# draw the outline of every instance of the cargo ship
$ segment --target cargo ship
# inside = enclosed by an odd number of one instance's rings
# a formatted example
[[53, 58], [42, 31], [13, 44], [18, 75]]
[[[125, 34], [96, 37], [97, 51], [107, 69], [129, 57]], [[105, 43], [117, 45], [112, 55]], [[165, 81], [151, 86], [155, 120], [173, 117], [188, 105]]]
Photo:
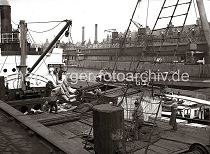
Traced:
[[[156, 29], [156, 25], [152, 28], [148, 27], [142, 27], [138, 26], [138, 32], [133, 32], [129, 31], [125, 34], [119, 33], [114, 29], [109, 30], [112, 34], [111, 38], [104, 39], [104, 42], [98, 43], [97, 39], [97, 23], [95, 26], [95, 44], [88, 43], [83, 43], [79, 46], [69, 46], [65, 47], [63, 56], [67, 68], [74, 67], [84, 69], [93, 69], [100, 70], [104, 69], [111, 72], [113, 71], [126, 73], [131, 72], [136, 72], [140, 73], [149, 71], [155, 74], [158, 74], [158, 72], [167, 73], [169, 76], [174, 73], [178, 76], [185, 74], [189, 75], [189, 82], [177, 81], [169, 81], [170, 79], [165, 81], [161, 80], [153, 82], [155, 85], [164, 86], [171, 88], [194, 91], [200, 95], [200, 91], [203, 91], [204, 97], [209, 100], [208, 92], [210, 87], [210, 72], [208, 60], [209, 49], [208, 36], [206, 39], [206, 28], [203, 28], [203, 22], [201, 18], [197, 19], [196, 24], [188, 25], [184, 24], [187, 19], [188, 11], [187, 9], [185, 14], [183, 14], [185, 21], [180, 21], [181, 26], [173, 26], [173, 20], [175, 15], [169, 16], [170, 22], [166, 27]], [[161, 22], [160, 20], [163, 19], [165, 9], [176, 9], [176, 6], [168, 8], [163, 4], [162, 8], [158, 17], [156, 23]], [[192, 8], [190, 0], [189, 3], [184, 4]], [[207, 30], [209, 25], [210, 24], [206, 20]], [[137, 24], [135, 21], [131, 20], [131, 23]], [[84, 35], [84, 26], [82, 29]], [[82, 42], [84, 42], [84, 36], [81, 38], [83, 38]]]

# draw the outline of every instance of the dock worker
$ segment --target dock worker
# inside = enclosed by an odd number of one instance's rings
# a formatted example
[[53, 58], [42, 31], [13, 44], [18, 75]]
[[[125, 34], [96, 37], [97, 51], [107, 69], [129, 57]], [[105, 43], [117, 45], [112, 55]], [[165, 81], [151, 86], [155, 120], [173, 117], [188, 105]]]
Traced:
[[171, 114], [169, 124], [170, 125], [174, 128], [171, 129], [175, 131], [177, 130], [177, 124], [176, 120], [178, 107], [177, 101], [173, 100], [173, 103], [171, 105]]
[[62, 80], [62, 75], [64, 71], [61, 67], [60, 65], [60, 68], [58, 72], [58, 80], [62, 81], [60, 80]]
[[52, 113], [53, 109], [54, 107], [55, 109], [54, 108], [56, 114], [58, 109], [57, 102], [59, 102], [59, 98], [60, 88], [58, 87], [59, 88], [54, 88], [51, 92], [51, 97], [49, 103], [50, 109], [50, 113]]
[[48, 81], [46, 85], [46, 95], [47, 97], [50, 96], [52, 89], [56, 88], [55, 87], [52, 81]]
[[58, 72], [58, 80], [62, 81], [60, 80], [62, 80], [62, 76], [63, 70], [61, 68]]
[[42, 106], [42, 110], [43, 112], [47, 112], [49, 109], [49, 102], [46, 100]]
[[134, 137], [134, 139], [139, 140], [141, 135], [140, 131], [144, 123], [144, 119], [143, 108], [142, 109], [141, 103], [139, 99], [137, 99], [134, 104], [135, 104], [134, 110], [132, 114], [133, 120], [133, 124], [132, 128], [133, 132], [132, 130]]
[[80, 86], [78, 90], [77, 88], [76, 95], [77, 93], [76, 98], [76, 100], [80, 102], [81, 104], [83, 102], [84, 94], [85, 94], [83, 88], [82, 90], [82, 86]]

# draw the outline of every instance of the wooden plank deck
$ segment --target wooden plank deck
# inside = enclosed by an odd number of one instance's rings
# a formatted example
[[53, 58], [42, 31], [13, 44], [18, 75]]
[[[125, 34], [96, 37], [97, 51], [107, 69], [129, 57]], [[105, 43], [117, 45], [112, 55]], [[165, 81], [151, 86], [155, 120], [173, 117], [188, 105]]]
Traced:
[[209, 131], [210, 127], [206, 125], [203, 125], [203, 127], [199, 127], [196, 125], [193, 126], [193, 124], [189, 125], [191, 124], [178, 123], [178, 130], [176, 131], [172, 131], [167, 128], [171, 128], [169, 125], [168, 121], [162, 121], [162, 120], [157, 122], [158, 127], [159, 127], [162, 129], [161, 138], [169, 140], [172, 140], [182, 142], [187, 144], [198, 143], [205, 145], [209, 145], [210, 141], [209, 135]]
[[60, 112], [56, 114], [52, 113], [49, 113], [45, 112], [40, 114], [34, 115], [29, 115], [31, 118], [41, 123], [46, 126], [57, 125], [64, 123], [77, 121], [78, 120], [92, 116], [92, 112], [79, 113], [71, 111], [66, 111], [68, 112]]
[[[186, 122], [179, 123], [178, 126], [178, 130], [176, 131], [171, 131], [171, 126], [169, 126], [169, 123], [167, 118], [163, 118], [163, 119], [157, 121], [157, 126], [158, 132], [156, 131], [153, 133], [159, 133], [159, 139], [156, 140], [153, 144], [149, 146], [149, 150], [148, 153], [157, 153], [155, 154], [162, 153], [160, 154], [176, 153], [180, 152], [187, 151], [192, 144], [194, 143], [198, 143], [204, 145], [204, 146], [209, 145], [209, 126], [199, 125], [186, 124]], [[54, 126], [50, 126], [49, 128], [56, 131], [56, 132], [70, 141], [75, 141], [81, 149], [84, 145], [84, 141], [85, 140], [81, 139], [81, 134], [85, 131], [91, 130], [90, 129], [92, 123], [92, 119], [90, 117], [89, 119], [72, 122], [61, 124]], [[147, 140], [142, 141], [138, 142], [133, 142], [127, 145], [127, 151], [131, 150], [131, 148], [135, 148], [137, 149], [135, 153], [139, 154], [143, 154], [147, 145]], [[46, 115], [50, 115], [44, 112], [43, 117], [50, 118], [48, 119], [53, 118], [61, 116], [62, 115], [50, 114], [51, 117], [50, 117]], [[128, 147], [132, 145], [132, 147]], [[36, 115], [39, 116], [41, 115]]]
[[[159, 133], [160, 139], [156, 142], [155, 142], [149, 146], [149, 152], [147, 153], [159, 153], [163, 154], [174, 153], [182, 152], [189, 149], [190, 146], [195, 143], [198, 143], [204, 146], [204, 147], [208, 145], [209, 145], [210, 141], [209, 134], [209, 126], [198, 127], [191, 125], [183, 123], [179, 123], [178, 126], [178, 130], [176, 131], [171, 130], [171, 125], [170, 127], [168, 121], [162, 120], [158, 120], [157, 122], [157, 126], [160, 130], [160, 135]], [[142, 153], [145, 149], [143, 151], [142, 149], [137, 152]]]
[[38, 122], [32, 119], [28, 116], [21, 113], [12, 107], [5, 103], [1, 101], [0, 102], [0, 109], [7, 113], [8, 114], [13, 117], [24, 125], [29, 128], [37, 134], [55, 146], [59, 149], [68, 154], [73, 154], [77, 153], [84, 154], [89, 154], [89, 152], [82, 148], [81, 149], [81, 145], [79, 144], [74, 140], [69, 140], [60, 135], [54, 131], [44, 126]]

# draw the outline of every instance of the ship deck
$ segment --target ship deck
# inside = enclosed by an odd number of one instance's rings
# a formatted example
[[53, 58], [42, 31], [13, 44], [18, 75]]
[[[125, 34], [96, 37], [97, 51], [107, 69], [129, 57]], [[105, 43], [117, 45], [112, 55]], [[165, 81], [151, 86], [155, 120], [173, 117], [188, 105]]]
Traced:
[[[57, 114], [51, 113], [45, 113], [29, 115], [25, 115], [21, 113], [5, 103], [1, 102], [0, 105], [1, 112], [0, 113], [0, 120], [2, 127], [0, 128], [1, 130], [0, 138], [3, 140], [4, 144], [0, 144], [0, 150], [13, 150], [17, 153], [24, 153], [24, 150], [32, 151], [36, 153], [40, 152], [43, 153], [43, 151], [47, 150], [45, 144], [42, 144], [42, 140], [47, 140], [50, 144], [55, 146], [59, 149], [65, 153], [72, 153], [72, 151], [81, 153], [94, 153], [94, 147], [93, 136], [91, 130], [93, 123], [92, 112], [79, 113], [71, 111], [72, 110], [66, 112], [62, 111]], [[162, 118], [157, 121], [154, 127], [150, 144], [148, 150], [148, 154], [158, 153], [165, 154], [174, 153], [178, 153], [189, 150], [189, 147], [194, 143], [199, 143], [204, 145], [209, 145], [209, 126], [202, 125], [188, 124], [184, 121], [179, 121], [177, 131], [172, 131], [167, 118]], [[148, 144], [148, 139], [150, 132], [151, 134], [152, 127], [151, 123], [145, 123], [145, 124], [141, 131], [142, 135], [139, 141], [128, 140], [126, 143], [126, 149], [127, 153], [143, 154]], [[28, 131], [34, 132], [36, 137], [32, 138], [28, 137]], [[8, 119], [16, 119], [11, 122], [8, 122]], [[87, 150], [84, 149], [85, 145], [89, 149]], [[90, 138], [87, 139], [88, 134], [90, 134]], [[4, 113], [8, 116], [5, 118]], [[18, 122], [20, 126], [16, 126]], [[127, 129], [126, 132], [130, 132]]]
[[[204, 145], [208, 145], [210, 141], [206, 136], [210, 135], [209, 134], [209, 127], [205, 125], [193, 124], [187, 124], [187, 122], [183, 120], [178, 120], [178, 130], [176, 131], [171, 130], [171, 127], [168, 122], [170, 120], [167, 118], [160, 118], [156, 123], [152, 136], [150, 145], [148, 149], [148, 154], [158, 153], [165, 154], [174, 153], [178, 153], [189, 150], [190, 146], [194, 143], [199, 143]], [[84, 148], [85, 144], [89, 147], [91, 147], [89, 151], [92, 154], [94, 146], [92, 142], [86, 142], [86, 138], [90, 132], [90, 135], [91, 133], [90, 138], [93, 138], [93, 132], [90, 131], [93, 123], [93, 120], [91, 116], [91, 112], [88, 113], [89, 116], [80, 116], [80, 118], [74, 118], [74, 116], [78, 114], [70, 111], [65, 114], [66, 119], [71, 119], [71, 121], [67, 122], [62, 118], [64, 115], [64, 113], [54, 114], [45, 113], [38, 115], [31, 115], [31, 117], [37, 121], [43, 122], [50, 119], [52, 120], [56, 119], [63, 119], [62, 122], [55, 124], [48, 125], [48, 129], [49, 128], [56, 132], [60, 135], [69, 140], [72, 141], [72, 140], [78, 143], [80, 148]], [[142, 133], [141, 140], [137, 141], [126, 141], [126, 149], [127, 153], [133, 153], [140, 154], [145, 152], [145, 149], [148, 144], [148, 138], [152, 128], [151, 123], [146, 123], [142, 129]]]

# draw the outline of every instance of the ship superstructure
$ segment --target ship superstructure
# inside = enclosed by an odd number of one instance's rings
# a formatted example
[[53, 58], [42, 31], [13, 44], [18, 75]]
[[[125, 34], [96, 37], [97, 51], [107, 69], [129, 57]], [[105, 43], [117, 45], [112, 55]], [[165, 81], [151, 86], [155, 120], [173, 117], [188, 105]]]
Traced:
[[[0, 75], [5, 77], [5, 80], [8, 85], [8, 89], [14, 89], [21, 88], [22, 86], [23, 75], [24, 74], [28, 73], [28, 72], [34, 64], [44, 52], [43, 53], [43, 48], [36, 46], [30, 42], [28, 38], [30, 35], [28, 34], [27, 23], [24, 21], [20, 21], [18, 29], [12, 29], [11, 18], [11, 7], [7, 1], [3, 0], [0, 4], [1, 12], [1, 16], [0, 20], [1, 26], [1, 41], [0, 64]], [[49, 53], [41, 61], [31, 75], [30, 74], [26, 80], [30, 80], [31, 86], [36, 87], [41, 87], [45, 86], [46, 82], [51, 79], [56, 84], [56, 78], [54, 74], [52, 69], [63, 69], [64, 64], [62, 58], [63, 50], [60, 48], [55, 48], [54, 44], [52, 44], [52, 48], [48, 49]]]

